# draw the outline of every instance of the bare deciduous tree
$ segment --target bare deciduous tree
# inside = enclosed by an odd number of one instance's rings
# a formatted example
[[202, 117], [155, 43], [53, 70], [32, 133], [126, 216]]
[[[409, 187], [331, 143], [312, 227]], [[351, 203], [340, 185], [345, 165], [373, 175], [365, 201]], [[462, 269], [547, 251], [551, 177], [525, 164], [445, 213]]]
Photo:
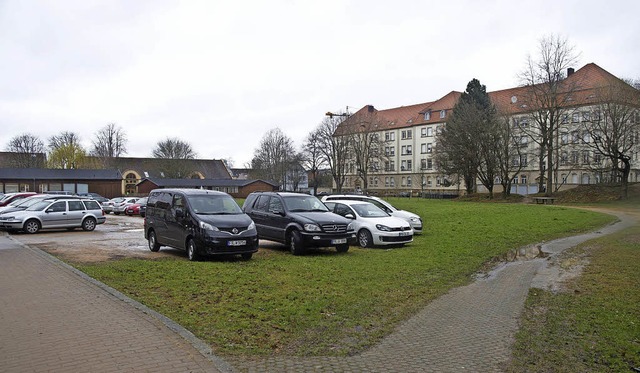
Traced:
[[188, 143], [176, 138], [168, 138], [159, 142], [158, 142], [152, 153], [153, 157], [163, 159], [165, 160], [160, 167], [163, 175], [168, 178], [186, 178], [191, 176], [193, 172], [193, 168], [191, 164], [188, 160], [194, 159], [198, 156], [189, 143]]
[[275, 128], [268, 131], [262, 138], [259, 148], [255, 149], [253, 158], [251, 162], [253, 169], [257, 176], [263, 178], [280, 183], [281, 187], [285, 188], [287, 180], [287, 171], [291, 168], [291, 164], [296, 160], [296, 153], [293, 145], [293, 141], [278, 128]]
[[557, 150], [556, 140], [560, 126], [562, 116], [569, 110], [568, 105], [577, 86], [565, 81], [568, 69], [577, 63], [578, 55], [566, 39], [552, 34], [541, 39], [539, 46], [539, 55], [535, 58], [528, 56], [526, 68], [520, 75], [522, 86], [526, 87], [526, 93], [519, 102], [530, 111], [536, 127], [536, 132], [531, 137], [539, 146], [538, 160], [539, 164], [539, 190], [545, 190], [545, 195], [551, 195], [554, 178], [554, 154]]
[[16, 136], [10, 140], [6, 148], [7, 151], [15, 153], [12, 159], [12, 166], [19, 168], [39, 168], [44, 167], [44, 158], [43, 154], [45, 151], [45, 147], [43, 141], [36, 136], [28, 133]]
[[197, 155], [190, 144], [179, 139], [175, 138], [168, 138], [164, 140], [159, 142], [158, 142], [151, 155], [156, 158], [175, 159], [195, 159]]
[[327, 165], [327, 163], [322, 150], [322, 144], [319, 131], [317, 129], [309, 133], [302, 147], [301, 156], [301, 163], [305, 169], [309, 171], [311, 175], [311, 181], [314, 192], [313, 192], [316, 196], [319, 182], [319, 172], [322, 167]]
[[348, 137], [335, 132], [339, 126], [349, 114], [343, 113], [338, 115], [326, 117], [322, 122], [315, 130], [324, 162], [328, 165], [337, 192], [341, 193], [343, 188], [346, 176], [346, 162], [349, 156]]
[[102, 160], [104, 166], [107, 167], [111, 158], [117, 158], [127, 153], [126, 145], [127, 141], [126, 135], [121, 127], [118, 126], [114, 123], [110, 123], [96, 132], [94, 140], [92, 141], [93, 147], [90, 154], [99, 158]]
[[595, 155], [601, 155], [607, 159], [612, 172], [616, 173], [621, 183], [623, 199], [628, 196], [628, 182], [631, 169], [631, 161], [634, 153], [640, 151], [640, 91], [623, 81], [617, 81], [608, 86], [597, 88], [595, 94], [597, 102], [595, 111], [591, 116], [591, 122], [583, 122], [583, 130], [589, 135], [582, 140], [586, 146], [594, 151]]

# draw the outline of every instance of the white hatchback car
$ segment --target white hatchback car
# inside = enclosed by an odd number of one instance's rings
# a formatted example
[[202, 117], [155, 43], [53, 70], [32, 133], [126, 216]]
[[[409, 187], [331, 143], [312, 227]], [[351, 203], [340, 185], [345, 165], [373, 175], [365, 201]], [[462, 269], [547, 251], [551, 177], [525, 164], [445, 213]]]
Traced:
[[423, 229], [423, 223], [421, 218], [416, 214], [403, 210], [398, 209], [386, 201], [378, 197], [363, 195], [329, 195], [322, 198], [323, 202], [347, 200], [358, 201], [362, 201], [372, 203], [392, 216], [406, 220], [410, 224], [413, 229], [415, 234], [421, 234]]
[[396, 245], [400, 246], [413, 241], [414, 231], [408, 222], [403, 219], [392, 216], [372, 203], [360, 201], [342, 200], [324, 202], [330, 211], [350, 219], [352, 219], [352, 225], [356, 233], [358, 244], [362, 247], [368, 247], [382, 245]]

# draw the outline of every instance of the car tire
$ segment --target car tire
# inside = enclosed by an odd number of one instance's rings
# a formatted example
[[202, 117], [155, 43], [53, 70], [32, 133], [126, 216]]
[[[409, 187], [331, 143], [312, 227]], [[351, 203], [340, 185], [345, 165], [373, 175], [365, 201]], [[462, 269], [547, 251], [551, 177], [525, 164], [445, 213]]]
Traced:
[[156, 236], [155, 231], [151, 230], [148, 234], [148, 246], [151, 252], [158, 252], [161, 246], [157, 241], [157, 237]]
[[371, 234], [368, 230], [364, 229], [363, 229], [358, 232], [357, 238], [358, 240], [358, 244], [363, 248], [371, 247], [373, 244], [373, 239]]
[[120, 212], [115, 212], [116, 211], [112, 212], [115, 214], [113, 215], [120, 215]]
[[195, 242], [194, 240], [190, 238], [187, 243], [187, 256], [190, 261], [197, 261], [200, 259]]
[[35, 219], [28, 219], [24, 224], [23, 229], [26, 233], [33, 234], [37, 233], [41, 228], [41, 225], [39, 221]]
[[241, 253], [241, 258], [244, 260], [250, 260], [252, 257], [253, 253], [243, 253], [242, 255]]
[[338, 253], [344, 253], [348, 252], [349, 248], [349, 245], [347, 244], [344, 244], [336, 246], [336, 249]]
[[290, 236], [289, 243], [289, 248], [292, 254], [297, 256], [299, 255], [303, 255], [306, 251], [303, 244], [301, 235], [299, 231], [298, 230], [294, 230], [290, 233], [289, 238]]
[[85, 231], [93, 231], [96, 227], [96, 220], [92, 217], [87, 217], [82, 223], [82, 229]]

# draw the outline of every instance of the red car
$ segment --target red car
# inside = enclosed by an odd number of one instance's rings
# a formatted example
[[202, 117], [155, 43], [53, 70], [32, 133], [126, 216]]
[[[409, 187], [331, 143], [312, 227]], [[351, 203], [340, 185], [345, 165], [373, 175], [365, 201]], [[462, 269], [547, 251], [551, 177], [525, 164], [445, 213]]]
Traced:
[[34, 192], [21, 192], [19, 193], [9, 193], [4, 195], [0, 201], [0, 207], [5, 206], [14, 201], [28, 197], [38, 194]]
[[125, 208], [125, 214], [129, 216], [138, 215], [144, 216], [144, 210], [146, 209], [147, 197], [139, 199], [136, 203], [130, 205]]

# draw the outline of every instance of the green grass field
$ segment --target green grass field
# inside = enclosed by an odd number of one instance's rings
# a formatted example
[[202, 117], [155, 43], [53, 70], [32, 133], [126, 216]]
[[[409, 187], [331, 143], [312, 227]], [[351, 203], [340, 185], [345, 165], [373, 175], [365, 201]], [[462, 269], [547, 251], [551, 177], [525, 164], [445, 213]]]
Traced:
[[472, 275], [512, 248], [585, 231], [614, 221], [611, 216], [557, 206], [479, 203], [413, 199], [389, 199], [394, 205], [420, 214], [425, 222], [425, 233], [403, 248], [350, 249], [347, 254], [338, 254], [333, 250], [318, 250], [301, 257], [293, 256], [283, 249], [261, 249], [251, 261], [229, 260], [210, 260], [203, 262], [190, 262], [182, 257], [158, 260], [127, 259], [94, 264], [74, 264], [81, 270], [178, 322], [211, 345], [217, 354], [238, 355], [284, 354], [289, 355], [343, 355], [355, 353], [373, 344], [426, 303], [452, 288], [470, 282]]

